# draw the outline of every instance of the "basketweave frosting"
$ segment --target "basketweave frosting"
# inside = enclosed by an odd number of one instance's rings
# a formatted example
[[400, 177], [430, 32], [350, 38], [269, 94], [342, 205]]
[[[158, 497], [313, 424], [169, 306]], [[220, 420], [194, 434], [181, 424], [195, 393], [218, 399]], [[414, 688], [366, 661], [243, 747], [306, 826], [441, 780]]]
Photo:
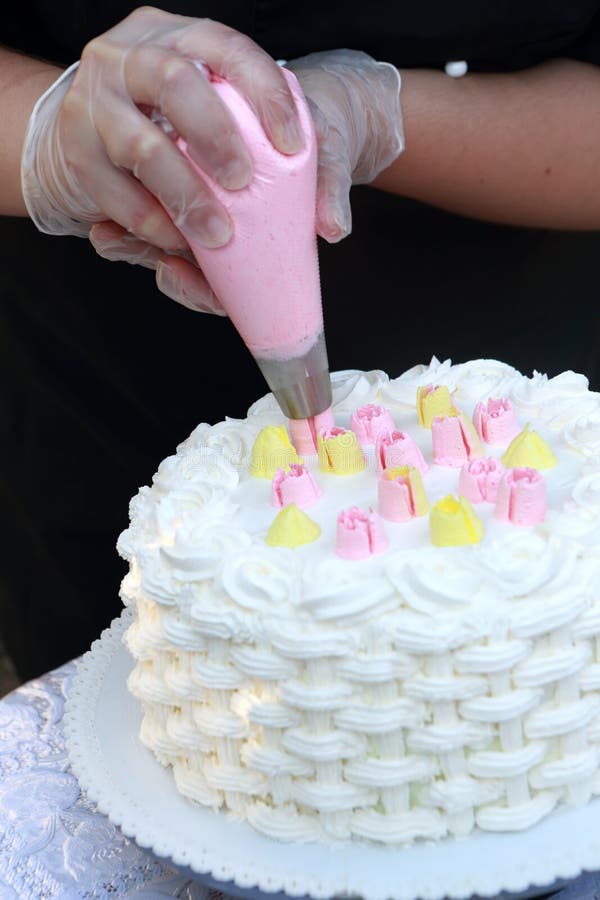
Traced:
[[119, 537], [119, 551], [131, 564], [122, 586], [123, 602], [136, 606], [136, 618], [125, 639], [137, 662], [129, 685], [144, 707], [142, 738], [162, 762], [173, 766], [177, 789], [197, 802], [234, 813], [268, 835], [283, 840], [370, 840], [393, 844], [467, 833], [474, 827], [508, 831], [528, 827], [561, 803], [583, 803], [600, 790], [600, 643], [600, 396], [589, 391], [585, 377], [568, 372], [551, 379], [537, 373], [528, 378], [501, 362], [482, 360], [456, 365], [434, 359], [391, 380], [383, 371], [333, 373], [335, 422], [346, 427], [356, 408], [374, 402], [388, 407], [397, 426], [414, 436], [431, 466], [422, 480], [432, 502], [457, 488], [458, 471], [431, 465], [431, 433], [418, 425], [414, 403], [418, 386], [446, 384], [460, 408], [470, 416], [476, 403], [491, 397], [509, 398], [521, 423], [531, 423], [551, 446], [559, 464], [547, 473], [548, 513], [541, 524], [519, 528], [493, 519], [491, 504], [482, 509], [484, 540], [469, 547], [433, 547], [426, 518], [404, 523], [385, 523], [390, 549], [363, 561], [345, 560], [335, 554], [335, 521], [338, 510], [351, 504], [377, 505], [375, 461], [356, 475], [342, 477], [320, 472], [314, 459], [306, 459], [324, 494], [308, 513], [323, 529], [319, 540], [295, 549], [266, 546], [265, 535], [277, 511], [271, 504], [271, 482], [248, 475], [253, 442], [261, 428], [284, 421], [271, 394], [254, 404], [246, 419], [199, 426], [130, 503], [131, 526]]

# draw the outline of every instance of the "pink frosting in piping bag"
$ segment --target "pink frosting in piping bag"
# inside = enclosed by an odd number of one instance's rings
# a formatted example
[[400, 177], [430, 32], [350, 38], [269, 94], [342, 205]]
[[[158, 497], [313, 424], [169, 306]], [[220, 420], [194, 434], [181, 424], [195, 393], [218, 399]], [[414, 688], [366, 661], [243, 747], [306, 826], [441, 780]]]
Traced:
[[[213, 249], [201, 246], [188, 236], [191, 248], [208, 281], [252, 354], [256, 359], [285, 413], [299, 419], [323, 412], [331, 403], [329, 378], [323, 332], [323, 319], [315, 227], [317, 150], [312, 119], [302, 92], [293, 74], [283, 69], [297, 106], [305, 137], [305, 147], [294, 155], [284, 155], [273, 147], [244, 97], [229, 83], [219, 78], [211, 79], [214, 88], [233, 114], [253, 161], [253, 175], [248, 187], [235, 191], [226, 190], [209, 178], [187, 155], [185, 142], [179, 140], [179, 147], [228, 211], [233, 222], [233, 236], [225, 246]], [[308, 390], [309, 400], [287, 407], [276, 389], [281, 385], [286, 392], [288, 381]], [[310, 350], [313, 355], [308, 362], [287, 370], [277, 364], [304, 358]]]

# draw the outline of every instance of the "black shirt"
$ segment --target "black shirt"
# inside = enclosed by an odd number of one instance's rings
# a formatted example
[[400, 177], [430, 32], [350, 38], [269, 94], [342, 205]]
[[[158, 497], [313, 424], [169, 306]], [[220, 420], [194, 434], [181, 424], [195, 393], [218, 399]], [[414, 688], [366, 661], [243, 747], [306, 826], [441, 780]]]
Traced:
[[[522, 68], [559, 55], [594, 62], [600, 58], [600, 4], [594, 0], [487, 0], [455, 0], [451, 4], [445, 0], [372, 0], [368, 3], [353, 3], [346, 0], [306, 0], [298, 5], [285, 0], [181, 0], [158, 4], [162, 9], [183, 15], [213, 18], [249, 35], [275, 58], [294, 58], [310, 52], [345, 47], [359, 49], [400, 66], [441, 68], [449, 60], [467, 60], [472, 71], [498, 71]], [[4, 43], [66, 64], [75, 60], [88, 40], [116, 24], [140, 3], [107, 0], [99, 4], [83, 0], [37, 0], [21, 6], [1, 28]]]

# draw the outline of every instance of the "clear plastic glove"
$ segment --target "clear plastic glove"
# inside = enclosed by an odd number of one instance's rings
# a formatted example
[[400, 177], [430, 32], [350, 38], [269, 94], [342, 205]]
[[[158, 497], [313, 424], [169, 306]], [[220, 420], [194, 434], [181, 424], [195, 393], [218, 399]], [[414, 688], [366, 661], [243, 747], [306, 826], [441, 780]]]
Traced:
[[231, 234], [229, 215], [176, 147], [173, 138], [180, 134], [186, 141], [191, 155], [213, 179], [230, 191], [245, 187], [251, 178], [251, 160], [232, 116], [216, 94], [199, 62], [235, 85], [251, 104], [275, 148], [289, 154], [301, 149], [303, 140], [292, 96], [278, 65], [248, 37], [218, 22], [175, 15], [144, 6], [86, 46], [78, 66], [65, 73], [37, 103], [30, 120], [22, 157], [22, 187], [29, 214], [39, 230], [52, 234], [89, 236], [97, 251], [106, 258], [124, 260], [156, 269], [158, 287], [166, 294], [190, 307], [224, 314], [188, 249], [187, 235], [209, 247], [225, 245]]
[[369, 184], [400, 155], [404, 147], [400, 94], [400, 74], [392, 64], [377, 62], [364, 52], [341, 49], [335, 51], [319, 52], [291, 61], [287, 65], [296, 75], [311, 107], [319, 142], [317, 209], [317, 232], [328, 241], [337, 242], [350, 233], [352, 225], [349, 196], [351, 184]]

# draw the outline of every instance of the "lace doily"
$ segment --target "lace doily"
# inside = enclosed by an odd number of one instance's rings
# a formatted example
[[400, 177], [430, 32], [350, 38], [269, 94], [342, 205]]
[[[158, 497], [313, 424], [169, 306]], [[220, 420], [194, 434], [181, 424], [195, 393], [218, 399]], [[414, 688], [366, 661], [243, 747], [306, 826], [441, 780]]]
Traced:
[[332, 848], [320, 845], [279, 844], [253, 831], [249, 826], [191, 804], [177, 793], [170, 770], [163, 768], [137, 739], [142, 712], [124, 684], [133, 664], [121, 638], [131, 619], [126, 610], [82, 658], [70, 690], [65, 713], [65, 730], [72, 767], [86, 793], [111, 820], [140, 845], [197, 873], [231, 885], [222, 885], [224, 890], [282, 892], [295, 897], [306, 895], [318, 899], [351, 894], [367, 900], [440, 900], [444, 898], [488, 897], [507, 891], [533, 896], [543, 893], [557, 880], [574, 878], [583, 871], [600, 869], [600, 800], [578, 809], [565, 809], [526, 832], [509, 834], [476, 833], [463, 840], [444, 841], [433, 845], [418, 845], [395, 851], [376, 846], [356, 845]]
[[62, 727], [64, 705], [75, 670], [75, 663], [71, 662], [21, 686], [0, 700], [0, 899], [6, 900], [109, 900], [117, 896], [123, 900], [154, 900], [177, 897], [187, 900], [227, 900], [203, 884], [160, 860], [128, 839], [83, 795], [70, 768]]

